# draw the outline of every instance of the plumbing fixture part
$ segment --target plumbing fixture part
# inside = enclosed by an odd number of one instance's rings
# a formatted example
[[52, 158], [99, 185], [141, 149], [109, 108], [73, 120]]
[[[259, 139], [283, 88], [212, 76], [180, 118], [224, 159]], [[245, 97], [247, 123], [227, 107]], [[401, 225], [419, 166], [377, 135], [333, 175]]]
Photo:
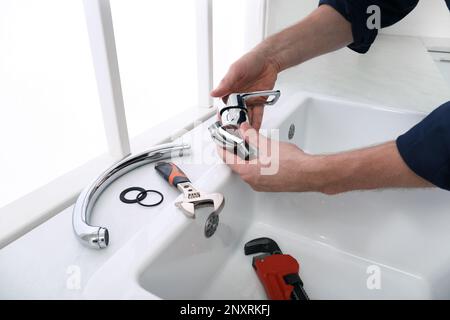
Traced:
[[269, 90], [267, 91], [260, 91], [245, 93], [233, 93], [229, 95], [226, 105], [219, 108], [218, 114], [219, 113], [221, 125], [226, 129], [233, 129], [237, 130], [243, 122], [249, 122], [248, 113], [248, 108], [246, 103], [248, 99], [255, 98], [268, 98], [272, 97], [272, 99], [264, 100], [258, 99], [258, 105], [274, 105], [278, 101], [281, 94], [279, 90]]
[[[147, 194], [145, 189], [140, 187], [131, 187], [126, 189], [121, 192], [119, 197], [122, 202], [127, 204], [131, 204], [138, 203], [138, 201], [143, 200], [146, 198]], [[126, 196], [129, 192], [134, 192], [132, 191], [137, 191], [138, 193], [135, 199], [127, 199]]]
[[212, 125], [208, 128], [214, 141], [223, 148], [228, 150], [236, 154], [243, 159], [248, 160], [252, 159], [257, 156], [257, 150], [249, 145], [241, 135], [239, 131], [240, 125], [245, 122], [249, 122], [247, 101], [252, 98], [269, 98], [264, 100], [259, 99], [258, 104], [263, 105], [274, 105], [278, 100], [280, 96], [280, 90], [276, 90], [274, 91], [261, 91], [246, 93], [234, 93], [229, 95], [226, 105], [219, 108], [218, 112], [220, 120]]
[[190, 146], [186, 144], [164, 144], [156, 146], [145, 152], [135, 155], [131, 155], [120, 161], [104, 172], [88, 186], [82, 191], [77, 200], [74, 207], [72, 217], [72, 224], [75, 235], [83, 244], [91, 248], [100, 249], [107, 247], [109, 243], [109, 234], [107, 228], [98, 226], [91, 226], [89, 223], [91, 213], [96, 201], [103, 191], [115, 180], [126, 173], [134, 169], [143, 165], [174, 157], [181, 156], [189, 153]]
[[310, 300], [303, 287], [303, 283], [299, 276], [299, 271], [300, 267], [296, 259], [289, 255], [283, 254], [277, 243], [273, 240], [269, 238], [258, 238], [245, 243], [244, 250], [245, 255], [261, 253], [264, 254], [253, 257], [252, 265], [265, 289], [268, 298], [272, 300]]
[[295, 134], [295, 132], [296, 128], [294, 124], [291, 124], [289, 128], [288, 137], [289, 140], [292, 140], [294, 138]]
[[[131, 187], [122, 191], [120, 195], [120, 200], [125, 203], [130, 204], [138, 203], [142, 206], [147, 207], [153, 207], [158, 205], [162, 203], [164, 199], [164, 197], [162, 193], [156, 190], [147, 190], [143, 188], [139, 187]], [[159, 195], [161, 199], [157, 202], [152, 204], [144, 204], [142, 201], [147, 198], [148, 193], [155, 193]], [[132, 191], [137, 191], [139, 192], [136, 197], [135, 199], [127, 199], [126, 196], [129, 192], [134, 192]]]
[[[144, 190], [137, 195], [137, 203], [142, 206], [147, 207], [152, 207], [157, 206], [163, 202], [164, 198], [163, 194], [160, 192], [156, 190]], [[159, 201], [152, 204], [145, 204], [141, 202], [146, 198], [148, 193], [154, 193], [159, 195], [160, 196], [160, 200]], [[142, 195], [146, 195], [142, 198], [140, 198], [140, 196], [144, 196]]]
[[208, 127], [211, 136], [216, 143], [223, 148], [237, 155], [243, 159], [248, 160], [255, 158], [257, 154], [257, 150], [248, 144], [249, 143], [239, 136], [231, 133], [226, 130], [221, 126], [220, 122], [217, 122]]
[[218, 215], [222, 209], [224, 204], [224, 196], [220, 193], [211, 193], [207, 194], [194, 188], [189, 179], [179, 167], [172, 163], [166, 162], [160, 162], [154, 167], [161, 175], [161, 176], [173, 186], [178, 188], [182, 193], [175, 201], [175, 205], [179, 208], [190, 218], [196, 218], [195, 209], [199, 207], [208, 206], [213, 206], [214, 210], [208, 217], [206, 220], [204, 234], [208, 239], [216, 231], [219, 221], [219, 217]]
[[214, 213], [211, 213], [207, 220], [205, 224], [204, 233], [206, 238], [210, 238], [216, 231], [219, 223], [219, 217], [217, 213], [216, 212], [212, 212]]

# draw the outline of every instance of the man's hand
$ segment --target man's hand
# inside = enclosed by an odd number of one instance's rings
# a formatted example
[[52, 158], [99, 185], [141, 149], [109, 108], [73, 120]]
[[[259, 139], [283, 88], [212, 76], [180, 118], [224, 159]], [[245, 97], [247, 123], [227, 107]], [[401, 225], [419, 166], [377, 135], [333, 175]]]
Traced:
[[[279, 68], [275, 61], [271, 61], [263, 54], [256, 50], [246, 54], [232, 65], [224, 78], [216, 89], [211, 92], [211, 96], [227, 99], [228, 95], [232, 93], [241, 93], [266, 90], [272, 90], [276, 81]], [[257, 131], [260, 128], [264, 110], [260, 100], [250, 100], [246, 103], [249, 108], [249, 118], [252, 125]]]
[[[329, 194], [334, 194], [354, 190], [361, 190], [396, 187], [428, 187], [433, 186], [410, 170], [401, 157], [394, 141], [373, 147], [331, 155], [308, 155], [295, 145], [273, 141], [257, 134], [248, 124], [244, 124], [240, 130], [249, 143], [259, 148], [260, 154], [257, 160], [244, 162], [228, 152], [221, 149], [219, 151], [227, 164], [257, 191], [317, 191]], [[253, 50], [234, 63], [218, 87], [210, 95], [226, 99], [229, 94], [263, 90], [272, 90], [279, 72], [318, 56], [341, 48], [353, 42], [352, 26], [343, 16], [330, 6], [322, 5], [300, 22], [266, 39]], [[264, 107], [258, 106], [250, 109], [249, 115], [253, 126], [258, 132], [261, 125]], [[267, 167], [278, 169], [273, 172]]]
[[220, 148], [219, 152], [225, 163], [256, 191], [283, 192], [304, 192], [311, 191], [320, 192], [331, 195], [354, 190], [364, 190], [386, 188], [432, 187], [433, 185], [415, 174], [405, 163], [401, 157], [394, 141], [368, 148], [328, 155], [309, 155], [293, 144], [280, 142], [269, 139], [258, 133], [245, 122], [241, 127], [241, 135], [253, 146], [259, 149], [259, 158], [249, 161], [244, 161], [233, 154]]
[[218, 147], [218, 151], [225, 163], [256, 191], [285, 192], [295, 192], [318, 191], [319, 189], [317, 174], [321, 173], [317, 171], [318, 167], [314, 162], [315, 157], [305, 153], [299, 148], [293, 144], [280, 142], [269, 139], [258, 133], [251, 127], [247, 123], [243, 123], [240, 130], [243, 137], [253, 146], [259, 149], [259, 156], [257, 159], [245, 162], [233, 154], [223, 149]]
[[[255, 91], [273, 90], [278, 73], [288, 68], [320, 55], [344, 47], [352, 42], [351, 24], [335, 10], [327, 5], [322, 5], [314, 11], [307, 17], [298, 23], [276, 34], [269, 37], [233, 64], [217, 88], [210, 93], [212, 97], [227, 99], [228, 95], [232, 93], [243, 93]], [[257, 98], [246, 102], [249, 107], [249, 116], [251, 125], [258, 131], [261, 125], [264, 110], [262, 104], [263, 100]]]

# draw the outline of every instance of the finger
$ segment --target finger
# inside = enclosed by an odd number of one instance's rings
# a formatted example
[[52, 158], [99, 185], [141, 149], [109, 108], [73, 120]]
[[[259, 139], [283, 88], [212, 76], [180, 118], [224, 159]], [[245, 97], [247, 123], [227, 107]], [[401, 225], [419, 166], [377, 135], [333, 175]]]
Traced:
[[247, 108], [248, 120], [251, 125], [253, 124], [253, 108]]
[[222, 159], [224, 163], [228, 165], [232, 170], [238, 174], [241, 174], [245, 168], [243, 166], [247, 165], [236, 155], [221, 147], [217, 146], [217, 151], [219, 155]]
[[253, 128], [257, 131], [259, 131], [260, 128], [262, 123], [263, 115], [264, 111], [264, 107], [262, 106], [257, 106], [250, 108], [252, 111], [252, 119], [251, 124]]
[[257, 149], [257, 156], [258, 162], [265, 165], [270, 163], [273, 151], [277, 150], [272, 143], [278, 143], [277, 141], [273, 141], [269, 138], [268, 138], [261, 134], [252, 127], [247, 123], [243, 123], [240, 128], [240, 132], [244, 139], [252, 146]]
[[229, 76], [227, 75], [228, 76], [223, 79], [222, 79], [220, 83], [210, 94], [213, 97], [220, 98], [230, 94], [231, 92], [231, 82], [227, 77]]
[[233, 92], [233, 88], [238, 81], [241, 77], [240, 71], [236, 71], [235, 67], [231, 67], [226, 75], [221, 81], [217, 88], [215, 89], [210, 93], [212, 97], [216, 97], [219, 98], [224, 97], [232, 93]]
[[261, 134], [259, 134], [257, 130], [247, 122], [245, 122], [241, 124], [240, 129], [240, 133], [245, 140], [251, 145], [258, 148], [259, 147], [263, 145], [267, 145], [270, 139], [266, 137]]

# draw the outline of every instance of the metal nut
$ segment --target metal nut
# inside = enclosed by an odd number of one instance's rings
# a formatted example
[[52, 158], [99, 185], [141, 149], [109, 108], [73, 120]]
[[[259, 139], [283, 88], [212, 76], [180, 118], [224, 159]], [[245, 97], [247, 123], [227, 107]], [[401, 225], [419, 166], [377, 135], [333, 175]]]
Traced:
[[291, 124], [289, 128], [288, 136], [289, 140], [292, 140], [295, 135], [295, 129], [296, 129], [294, 124]]

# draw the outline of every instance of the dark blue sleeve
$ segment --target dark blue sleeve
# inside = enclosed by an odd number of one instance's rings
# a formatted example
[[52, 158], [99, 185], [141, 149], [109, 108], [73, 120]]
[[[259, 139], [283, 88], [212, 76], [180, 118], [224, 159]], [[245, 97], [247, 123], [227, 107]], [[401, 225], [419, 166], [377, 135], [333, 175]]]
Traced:
[[410, 169], [422, 178], [443, 189], [450, 190], [450, 101], [435, 110], [422, 121], [406, 133], [397, 138], [397, 146], [401, 156]]
[[348, 46], [349, 48], [359, 53], [366, 53], [376, 38], [379, 30], [373, 29], [369, 29], [367, 25], [368, 20], [372, 14], [371, 12], [367, 12], [368, 7], [372, 5], [376, 5], [380, 7], [381, 15], [380, 20], [382, 28], [392, 25], [399, 21], [411, 12], [415, 8], [419, 1], [420, 0], [320, 0], [318, 5], [330, 5], [336, 10], [347, 20], [351, 23], [354, 42]]

